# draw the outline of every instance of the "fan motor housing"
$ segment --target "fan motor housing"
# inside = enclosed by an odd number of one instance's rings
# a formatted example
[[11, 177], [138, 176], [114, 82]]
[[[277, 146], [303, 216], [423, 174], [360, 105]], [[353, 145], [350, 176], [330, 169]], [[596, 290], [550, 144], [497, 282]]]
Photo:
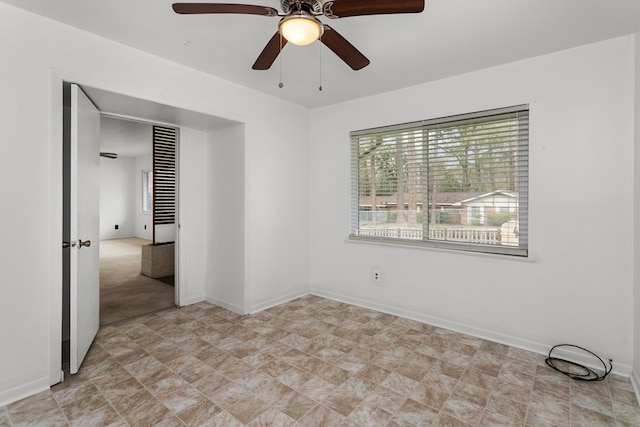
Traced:
[[322, 14], [323, 10], [322, 0], [281, 0], [281, 8], [285, 14], [301, 10], [308, 12], [314, 15], [318, 15]]

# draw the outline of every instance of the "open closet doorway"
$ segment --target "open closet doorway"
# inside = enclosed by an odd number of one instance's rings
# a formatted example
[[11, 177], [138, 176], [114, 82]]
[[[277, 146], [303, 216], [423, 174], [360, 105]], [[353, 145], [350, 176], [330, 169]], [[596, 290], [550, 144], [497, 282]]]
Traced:
[[[242, 208], [234, 210], [228, 206], [243, 205], [244, 195], [244, 122], [221, 117], [194, 109], [188, 109], [184, 102], [179, 106], [173, 106], [174, 99], [164, 97], [155, 91], [139, 93], [135, 96], [127, 94], [127, 90], [116, 91], [117, 85], [112, 82], [93, 82], [92, 76], [71, 73], [67, 76], [54, 73], [52, 83], [53, 112], [52, 135], [61, 135], [51, 139], [51, 168], [52, 194], [50, 212], [55, 236], [62, 236], [62, 250], [57, 241], [51, 247], [52, 260], [58, 258], [60, 263], [51, 263], [50, 321], [49, 384], [53, 385], [63, 381], [70, 369], [71, 341], [80, 342], [73, 329], [80, 325], [95, 324], [97, 330], [100, 314], [98, 297], [95, 306], [73, 304], [77, 297], [78, 289], [71, 287], [71, 278], [76, 272], [70, 268], [70, 251], [80, 251], [69, 229], [71, 224], [70, 193], [72, 178], [72, 164], [86, 164], [72, 160], [71, 149], [74, 109], [71, 101], [69, 81], [86, 81], [80, 88], [97, 111], [99, 126], [95, 144], [96, 170], [100, 171], [100, 139], [99, 130], [108, 118], [154, 124], [179, 130], [177, 149], [177, 216], [173, 229], [176, 235], [175, 280], [173, 304], [183, 306], [202, 301], [207, 292], [207, 266], [212, 258], [205, 250], [210, 234], [207, 230], [211, 223], [218, 229], [240, 242], [244, 242]], [[209, 170], [219, 170], [219, 176], [228, 177], [232, 169], [236, 187], [229, 193], [224, 193], [227, 215], [221, 215], [218, 221], [213, 221], [208, 212], [207, 200], [215, 197], [207, 185]], [[231, 250], [233, 259], [242, 259], [243, 244], [220, 245], [220, 262], [224, 264]], [[99, 199], [89, 215], [97, 217], [92, 247], [81, 249], [87, 254], [100, 247]], [[84, 284], [99, 294], [99, 277], [94, 281]], [[81, 341], [89, 348], [94, 334]], [[91, 186], [91, 194], [100, 194], [98, 181], [94, 190]], [[96, 260], [95, 274], [99, 276], [99, 261]], [[242, 267], [221, 271], [242, 271]], [[228, 287], [229, 292], [235, 292], [238, 287]], [[84, 235], [73, 236], [77, 239], [87, 239]], [[119, 150], [104, 147], [105, 152]], [[211, 153], [219, 153], [217, 162]], [[84, 316], [80, 322], [74, 322], [80, 315]], [[209, 168], [210, 164], [220, 165], [216, 168]], [[64, 249], [65, 243], [69, 243], [69, 249]], [[89, 144], [93, 153], [94, 144]]]
[[170, 307], [175, 305], [175, 245], [177, 228], [175, 218], [176, 194], [175, 190], [176, 168], [175, 158], [177, 137], [177, 129], [138, 120], [128, 119], [102, 114], [101, 118], [100, 149], [100, 326], [116, 322]]

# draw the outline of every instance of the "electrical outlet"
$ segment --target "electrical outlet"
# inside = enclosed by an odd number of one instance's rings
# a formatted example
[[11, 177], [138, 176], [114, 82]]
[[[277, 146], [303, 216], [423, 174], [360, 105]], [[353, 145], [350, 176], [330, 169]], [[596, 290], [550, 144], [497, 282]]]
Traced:
[[119, 225], [116, 224], [115, 226], [115, 230], [118, 230], [119, 229]]
[[376, 283], [380, 283], [382, 280], [382, 276], [379, 270], [373, 270], [372, 273], [372, 281]]

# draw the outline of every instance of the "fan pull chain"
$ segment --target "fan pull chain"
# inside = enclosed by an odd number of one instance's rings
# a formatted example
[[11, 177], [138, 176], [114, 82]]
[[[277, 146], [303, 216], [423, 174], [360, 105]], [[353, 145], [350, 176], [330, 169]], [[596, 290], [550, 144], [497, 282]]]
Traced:
[[[322, 43], [318, 43], [319, 47], [319, 91], [322, 91], [323, 87], [322, 89]], [[321, 42], [321, 37], [323, 36], [320, 36], [320, 40]]]
[[279, 49], [279, 74], [280, 80], [278, 85], [279, 89], [284, 87], [284, 85], [282, 81], [282, 47], [283, 49], [282, 42], [282, 34], [280, 34], [279, 39], [280, 44]]

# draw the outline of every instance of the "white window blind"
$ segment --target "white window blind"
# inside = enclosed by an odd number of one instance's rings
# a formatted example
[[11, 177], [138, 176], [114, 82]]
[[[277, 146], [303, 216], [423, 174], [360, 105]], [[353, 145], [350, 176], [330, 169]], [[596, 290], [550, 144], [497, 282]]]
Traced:
[[352, 132], [351, 137], [352, 175], [351, 238], [412, 245], [421, 245], [464, 250], [524, 256], [528, 255], [528, 150], [529, 116], [527, 104], [501, 109]]

